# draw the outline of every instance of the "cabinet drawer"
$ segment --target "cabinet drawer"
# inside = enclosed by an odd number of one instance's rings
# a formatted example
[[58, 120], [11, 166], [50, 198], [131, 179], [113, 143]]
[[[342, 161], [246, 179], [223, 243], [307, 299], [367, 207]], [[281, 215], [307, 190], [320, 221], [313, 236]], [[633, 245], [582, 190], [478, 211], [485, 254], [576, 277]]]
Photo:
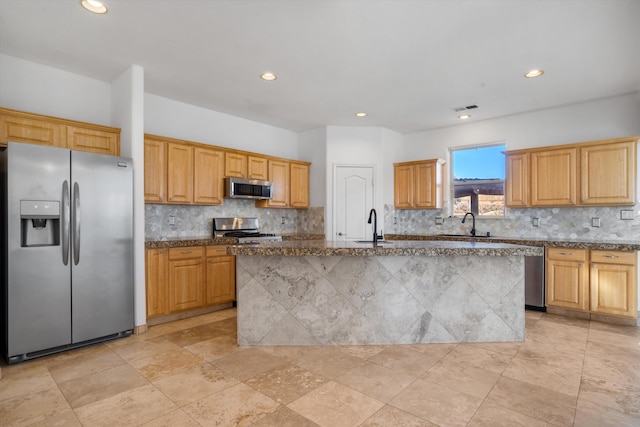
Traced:
[[635, 251], [613, 251], [591, 250], [591, 262], [594, 263], [620, 264], [629, 265], [636, 265], [637, 261], [637, 255]]
[[547, 258], [550, 259], [560, 260], [577, 261], [586, 261], [588, 257], [588, 251], [585, 249], [579, 249], [557, 248], [547, 248]]
[[188, 259], [202, 257], [204, 254], [204, 247], [184, 247], [180, 248], [173, 248], [169, 249], [169, 259], [171, 260], [184, 259]]
[[226, 256], [227, 254], [227, 246], [225, 245], [218, 245], [214, 246], [207, 246], [206, 249], [206, 255], [207, 257], [216, 256]]

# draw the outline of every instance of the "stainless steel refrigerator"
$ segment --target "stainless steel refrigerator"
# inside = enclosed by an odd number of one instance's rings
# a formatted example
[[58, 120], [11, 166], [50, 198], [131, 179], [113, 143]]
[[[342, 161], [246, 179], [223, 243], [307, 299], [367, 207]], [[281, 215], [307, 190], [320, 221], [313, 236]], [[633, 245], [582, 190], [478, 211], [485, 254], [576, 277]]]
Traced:
[[133, 206], [132, 159], [11, 142], [0, 155], [2, 219], [2, 267], [3, 353], [10, 364], [50, 353], [130, 334], [134, 324], [133, 269]]

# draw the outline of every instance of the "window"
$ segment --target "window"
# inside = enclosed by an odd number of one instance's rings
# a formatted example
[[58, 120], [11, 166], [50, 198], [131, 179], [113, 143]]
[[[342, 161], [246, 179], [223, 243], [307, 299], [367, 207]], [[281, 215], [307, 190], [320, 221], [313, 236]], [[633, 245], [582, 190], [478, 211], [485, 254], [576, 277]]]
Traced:
[[480, 217], [499, 217], [504, 216], [505, 207], [504, 202], [505, 161], [503, 152], [507, 149], [504, 144], [497, 145], [486, 145], [456, 149], [451, 149], [451, 168], [453, 200], [453, 215], [463, 215], [467, 212], [471, 212]]

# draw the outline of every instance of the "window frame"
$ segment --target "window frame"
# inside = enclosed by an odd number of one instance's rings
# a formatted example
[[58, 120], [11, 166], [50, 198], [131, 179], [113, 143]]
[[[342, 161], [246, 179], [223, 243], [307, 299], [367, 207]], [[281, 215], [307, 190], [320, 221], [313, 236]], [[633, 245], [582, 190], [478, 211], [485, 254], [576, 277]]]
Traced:
[[[460, 146], [449, 147], [449, 193], [450, 197], [449, 205], [451, 216], [458, 217], [463, 216], [455, 213], [455, 188], [464, 185], [469, 185], [469, 183], [459, 184], [455, 184], [454, 165], [454, 152], [480, 148], [500, 146], [504, 147], [503, 154], [507, 149], [507, 144], [506, 140], [498, 140], [498, 141]], [[503, 201], [503, 214], [486, 216], [475, 212], [476, 218], [489, 219], [503, 219], [507, 217], [507, 213], [506, 200], [504, 200], [505, 194], [506, 170], [505, 171], [505, 178], [492, 180], [490, 179], [473, 181], [473, 184], [501, 184], [503, 189], [502, 191]]]

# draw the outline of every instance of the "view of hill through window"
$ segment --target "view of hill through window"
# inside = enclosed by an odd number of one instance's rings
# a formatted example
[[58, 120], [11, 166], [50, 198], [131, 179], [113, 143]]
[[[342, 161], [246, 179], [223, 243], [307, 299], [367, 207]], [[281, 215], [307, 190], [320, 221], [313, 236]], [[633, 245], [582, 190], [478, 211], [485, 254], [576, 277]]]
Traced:
[[453, 215], [463, 215], [467, 212], [471, 212], [478, 216], [485, 217], [497, 217], [504, 216], [504, 199], [505, 161], [503, 152], [507, 149], [504, 144], [488, 145], [451, 150], [452, 184], [454, 198]]

